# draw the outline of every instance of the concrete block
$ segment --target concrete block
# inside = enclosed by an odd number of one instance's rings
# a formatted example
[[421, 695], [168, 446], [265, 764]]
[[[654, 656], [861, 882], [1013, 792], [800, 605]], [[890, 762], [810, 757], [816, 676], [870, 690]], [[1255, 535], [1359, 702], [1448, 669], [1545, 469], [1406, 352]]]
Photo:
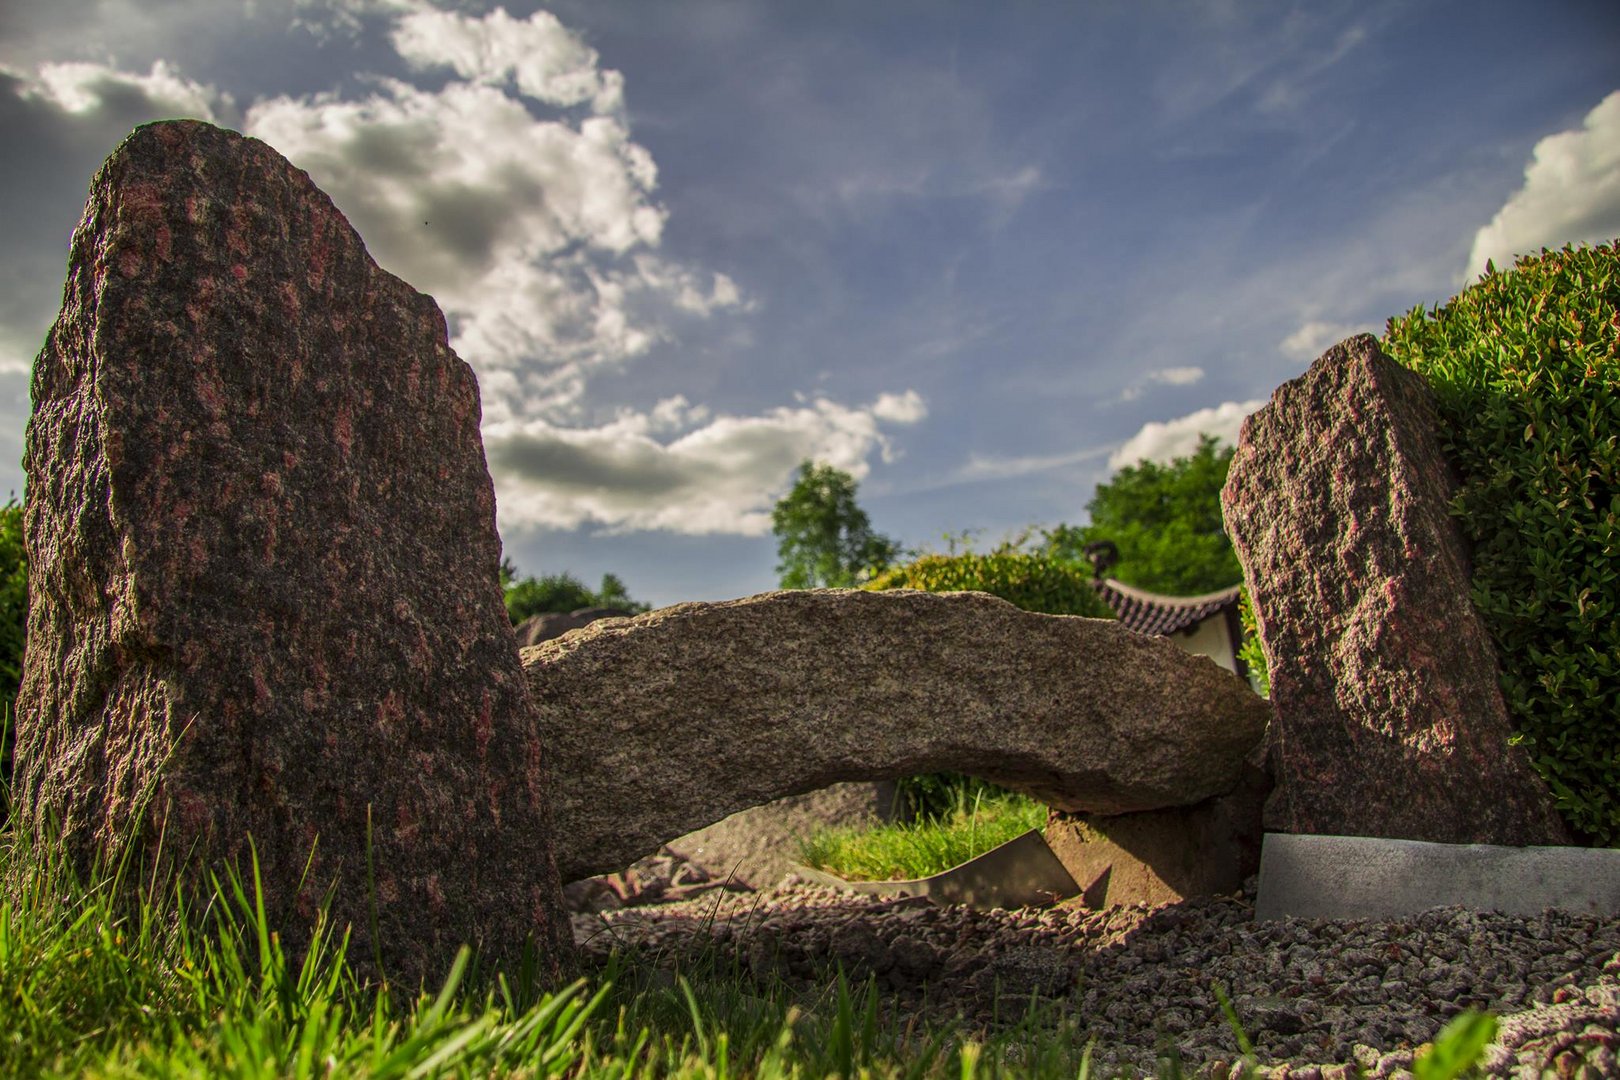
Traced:
[[1448, 906], [1518, 915], [1537, 915], [1547, 908], [1609, 916], [1620, 914], [1620, 850], [1551, 846], [1516, 847], [1476, 844], [1449, 844], [1384, 838], [1268, 833], [1263, 839], [1255, 915], [1256, 922], [1290, 917], [1324, 919], [1388, 919]]

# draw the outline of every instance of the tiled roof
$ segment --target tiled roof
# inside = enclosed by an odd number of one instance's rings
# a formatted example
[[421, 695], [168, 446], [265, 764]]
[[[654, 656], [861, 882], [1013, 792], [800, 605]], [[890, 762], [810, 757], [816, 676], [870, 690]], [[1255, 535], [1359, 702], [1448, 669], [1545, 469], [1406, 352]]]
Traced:
[[1101, 580], [1093, 579], [1092, 584], [1100, 596], [1117, 614], [1120, 622], [1130, 629], [1147, 634], [1165, 636], [1191, 627], [1208, 617], [1238, 603], [1240, 586], [1192, 597], [1178, 597], [1156, 594], [1132, 587], [1110, 578]]

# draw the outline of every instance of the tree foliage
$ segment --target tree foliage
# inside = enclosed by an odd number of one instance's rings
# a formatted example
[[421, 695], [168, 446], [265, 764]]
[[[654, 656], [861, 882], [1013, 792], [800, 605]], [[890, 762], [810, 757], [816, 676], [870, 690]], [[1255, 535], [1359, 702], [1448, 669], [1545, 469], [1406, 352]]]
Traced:
[[592, 591], [577, 578], [566, 572], [538, 577], [520, 575], [509, 559], [502, 559], [501, 578], [507, 610], [514, 625], [536, 614], [569, 612], [583, 608], [598, 607], [613, 607], [636, 613], [648, 610], [650, 606], [632, 599], [621, 579], [612, 573], [604, 574], [599, 589]]
[[1117, 546], [1120, 560], [1109, 573], [1126, 584], [1169, 595], [1196, 595], [1229, 587], [1242, 580], [1242, 570], [1225, 531], [1219, 499], [1234, 451], [1230, 446], [1222, 448], [1216, 438], [1205, 434], [1194, 454], [1163, 464], [1147, 461], [1123, 468], [1098, 487], [1087, 507], [1090, 524], [1083, 526], [1060, 525], [1046, 533], [1047, 553], [1056, 558], [1081, 562], [1086, 544], [1106, 540]]
[[857, 485], [852, 476], [832, 466], [806, 460], [800, 465], [794, 487], [773, 507], [772, 528], [778, 539], [778, 571], [781, 588], [856, 587], [901, 556], [901, 547], [893, 540], [872, 530], [868, 516], [856, 502]]

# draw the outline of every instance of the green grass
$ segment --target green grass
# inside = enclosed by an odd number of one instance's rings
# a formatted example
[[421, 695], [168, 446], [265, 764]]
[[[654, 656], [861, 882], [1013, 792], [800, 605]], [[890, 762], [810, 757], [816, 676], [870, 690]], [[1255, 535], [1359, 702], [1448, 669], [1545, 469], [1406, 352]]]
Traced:
[[[266, 918], [255, 869], [248, 882], [230, 876], [189, 912], [177, 893], [156, 896], [107, 871], [77, 882], [54, 844], [35, 851], [8, 826], [0, 843], [0, 1076], [173, 1077], [653, 1077], [869, 1078], [1088, 1077], [1092, 1074], [1082, 1023], [1059, 1003], [1030, 1007], [990, 1037], [975, 1038], [958, 1024], [928, 1027], [891, 1016], [874, 985], [855, 986], [833, 971], [813, 990], [753, 980], [716, 948], [680, 959], [639, 952], [621, 955], [560, 990], [547, 992], [499, 973], [482, 977], [464, 949], [437, 992], [416, 994], [362, 982], [348, 962], [346, 933], [322, 924], [306, 957], [293, 964]], [[1475, 1058], [1483, 1029], [1477, 1023], [1451, 1040], [1424, 1080], [1448, 1080]], [[1161, 1076], [1180, 1077], [1179, 1066], [1166, 1059]]]
[[800, 843], [800, 857], [806, 864], [850, 880], [908, 880], [926, 877], [949, 869], [1031, 829], [1044, 828], [1048, 809], [1042, 804], [1021, 795], [976, 793], [971, 799], [961, 799], [949, 813], [936, 820], [890, 824], [871, 829], [839, 828], [812, 835]]
[[817, 992], [755, 981], [714, 950], [681, 960], [643, 953], [620, 956], [563, 989], [546, 993], [500, 974], [481, 978], [464, 950], [442, 987], [424, 995], [361, 982], [348, 962], [346, 933], [321, 925], [306, 957], [293, 964], [265, 916], [256, 879], [218, 881], [206, 902], [187, 911], [178, 894], [154, 896], [107, 871], [88, 884], [77, 882], [54, 845], [33, 852], [9, 827], [0, 841], [0, 1076], [415, 1077], [442, 1076], [601, 1077], [966, 1077], [1083, 1075], [1084, 1048], [1062, 1023], [1035, 1012], [990, 1039], [976, 1040], [954, 1025], [924, 1029], [886, 1017], [875, 986], [854, 986], [832, 971]]

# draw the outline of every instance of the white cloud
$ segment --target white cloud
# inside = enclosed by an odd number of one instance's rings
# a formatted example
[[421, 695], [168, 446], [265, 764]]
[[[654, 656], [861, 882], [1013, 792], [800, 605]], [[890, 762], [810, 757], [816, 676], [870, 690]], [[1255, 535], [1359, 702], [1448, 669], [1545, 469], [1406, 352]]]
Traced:
[[522, 95], [555, 106], [573, 106], [588, 103], [599, 114], [617, 113], [623, 106], [623, 77], [617, 70], [598, 70], [599, 55], [548, 11], [537, 11], [526, 20], [514, 19], [499, 7], [481, 20], [433, 9], [417, 10], [401, 18], [390, 38], [401, 57], [418, 70], [448, 65], [464, 78], [497, 86], [512, 80]]
[[1542, 247], [1558, 248], [1568, 243], [1601, 243], [1620, 237], [1620, 90], [1610, 94], [1586, 115], [1582, 129], [1561, 132], [1539, 140], [1525, 171], [1524, 184], [1497, 213], [1491, 222], [1477, 231], [1463, 280], [1471, 281], [1483, 274], [1487, 260], [1493, 260], [1498, 269], [1510, 269], [1516, 256], [1538, 253]]
[[1164, 385], [1183, 386], [1192, 385], [1202, 380], [1205, 374], [1201, 367], [1193, 366], [1180, 366], [1154, 370], [1149, 372], [1127, 387], [1121, 394], [1121, 400], [1131, 401], [1138, 399], [1149, 385]]
[[990, 457], [974, 454], [952, 477], [953, 481], [1003, 480], [1085, 463], [1107, 455], [1110, 451], [1106, 447], [1086, 449], [1057, 455], [1037, 455], [1010, 457]]
[[[653, 201], [658, 169], [647, 150], [632, 140], [622, 114], [621, 77], [598, 68], [598, 55], [545, 11], [517, 21], [500, 9], [480, 19], [418, 7], [399, 16], [391, 41], [414, 67], [447, 66], [465, 78], [429, 92], [399, 80], [372, 78], [375, 91], [359, 101], [324, 95], [259, 101], [247, 113], [245, 127], [307, 170], [354, 223], [381, 264], [437, 298], [451, 322], [453, 347], [479, 371], [488, 420], [543, 415], [554, 422], [572, 418], [593, 369], [639, 357], [671, 334], [672, 320], [750, 306], [732, 278], [675, 264], [657, 254], [667, 213]], [[521, 98], [552, 106], [590, 104], [591, 115], [538, 120]]]
[[127, 73], [104, 64], [84, 62], [58, 62], [41, 64], [33, 76], [18, 72], [8, 72], [23, 81], [22, 97], [50, 104], [63, 112], [79, 119], [93, 119], [110, 112], [137, 114], [148, 120], [175, 118], [216, 120], [216, 106], [230, 107], [231, 98], [211, 86], [184, 78], [170, 65], [158, 59], [146, 75]]
[[1188, 456], [1195, 452], [1202, 435], [1208, 434], [1235, 445], [1243, 419], [1267, 403], [1263, 398], [1240, 403], [1227, 402], [1215, 407], [1202, 409], [1186, 416], [1163, 422], [1148, 422], [1111, 455], [1108, 463], [1110, 468], [1116, 470], [1145, 460], [1166, 463], [1178, 457]]
[[1377, 333], [1372, 328], [1362, 325], [1311, 320], [1304, 323], [1278, 345], [1279, 351], [1290, 358], [1307, 361], [1314, 361], [1333, 346], [1358, 333]]
[[0, 321], [0, 375], [31, 372], [35, 357], [43, 345], [43, 339], [14, 326]]
[[880, 395], [871, 408], [872, 413], [880, 419], [902, 424], [916, 423], [927, 416], [927, 407], [922, 397], [914, 391], [909, 390], [902, 394], [885, 393]]
[[[859, 479], [866, 476], [874, 449], [887, 458], [892, 450], [881, 424], [914, 423], [927, 412], [919, 396], [911, 392], [883, 395], [870, 405], [852, 408], [821, 398], [751, 417], [709, 416], [680, 397], [663, 401], [648, 413], [623, 412], [610, 424], [588, 429], [564, 429], [536, 419], [486, 424], [484, 437], [491, 470], [500, 492], [499, 511], [502, 529], [602, 527], [612, 531], [654, 529], [692, 535], [725, 534], [760, 536], [770, 532], [770, 511], [798, 464], [807, 458], [832, 464]], [[695, 424], [701, 425], [666, 442], [656, 437]]]

